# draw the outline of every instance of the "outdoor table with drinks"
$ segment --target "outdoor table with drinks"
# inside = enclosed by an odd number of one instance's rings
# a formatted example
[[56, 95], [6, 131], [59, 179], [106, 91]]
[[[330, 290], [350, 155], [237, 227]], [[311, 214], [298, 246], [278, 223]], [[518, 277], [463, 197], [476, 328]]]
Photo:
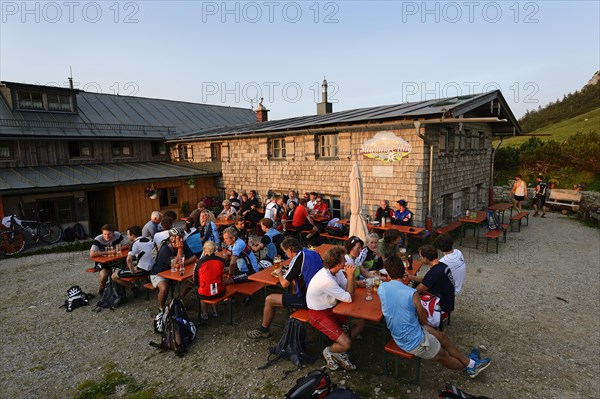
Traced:
[[180, 293], [181, 283], [193, 277], [194, 264], [192, 264], [185, 266], [185, 258], [178, 259], [176, 257], [171, 260], [171, 269], [159, 273], [158, 275], [164, 278], [172, 281], [177, 284], [177, 288], [178, 294]]
[[[113, 266], [120, 266], [123, 260], [127, 258], [129, 251], [128, 247], [122, 248], [120, 244], [113, 246], [112, 245], [106, 246], [104, 250], [102, 250], [100, 255], [92, 257], [89, 257], [89, 260], [96, 263], [105, 264], [109, 264]], [[96, 268], [89, 268], [88, 271], [96, 271]]]
[[478, 248], [479, 237], [480, 227], [483, 222], [487, 221], [487, 211], [469, 211], [469, 215], [461, 217], [458, 219], [462, 224], [461, 228], [462, 230], [460, 245], [462, 245], [463, 237], [465, 237], [465, 226], [470, 225], [474, 228], [474, 234], [476, 237], [476, 248]]

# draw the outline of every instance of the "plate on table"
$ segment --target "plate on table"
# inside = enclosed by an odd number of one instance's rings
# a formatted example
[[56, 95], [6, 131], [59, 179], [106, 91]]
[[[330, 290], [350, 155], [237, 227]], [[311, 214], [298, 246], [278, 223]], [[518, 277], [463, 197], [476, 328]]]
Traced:
[[384, 269], [380, 269], [379, 271], [380, 275], [388, 275], [387, 271]]
[[380, 224], [380, 222], [378, 221], [373, 221], [369, 223], [371, 223], [371, 224], [376, 226]]

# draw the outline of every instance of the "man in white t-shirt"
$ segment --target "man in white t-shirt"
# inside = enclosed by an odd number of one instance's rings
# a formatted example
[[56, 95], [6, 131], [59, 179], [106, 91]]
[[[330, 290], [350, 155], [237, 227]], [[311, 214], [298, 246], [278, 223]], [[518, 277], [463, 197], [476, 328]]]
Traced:
[[115, 271], [111, 277], [114, 282], [132, 290], [134, 297], [138, 297], [138, 292], [137, 288], [133, 283], [123, 280], [122, 277], [132, 277], [145, 276], [149, 275], [154, 262], [152, 253], [153, 249], [153, 240], [142, 236], [142, 228], [136, 225], [130, 227], [127, 231], [127, 238], [132, 243], [131, 248], [126, 259], [127, 269]]
[[[356, 366], [351, 363], [347, 352], [351, 346], [352, 342], [349, 336], [343, 331], [342, 325], [347, 323], [347, 317], [339, 315], [333, 313], [333, 309], [339, 301], [346, 302], [352, 302], [355, 286], [355, 265], [346, 265], [345, 257], [346, 251], [342, 246], [336, 246], [326, 253], [323, 260], [323, 269], [319, 270], [311, 280], [307, 290], [306, 297], [310, 323], [334, 342], [323, 350], [323, 355], [330, 370], [337, 370], [340, 366], [347, 370], [355, 370]], [[350, 335], [356, 337], [364, 327], [364, 320], [355, 318]]]
[[442, 234], [437, 239], [438, 248], [445, 254], [439, 261], [447, 265], [451, 270], [455, 287], [455, 295], [460, 294], [464, 280], [466, 276], [466, 267], [463, 254], [459, 249], [453, 249], [453, 240], [451, 236], [447, 234]]

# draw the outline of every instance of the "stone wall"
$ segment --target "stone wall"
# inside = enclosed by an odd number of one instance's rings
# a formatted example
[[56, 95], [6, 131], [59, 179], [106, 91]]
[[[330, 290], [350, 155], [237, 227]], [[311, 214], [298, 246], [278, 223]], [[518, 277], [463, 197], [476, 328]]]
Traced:
[[[425, 125], [426, 144], [417, 134], [414, 128], [387, 129], [383, 125], [380, 130], [392, 131], [412, 145], [412, 153], [398, 162], [385, 162], [360, 155], [360, 146], [375, 135], [378, 130], [348, 132], [340, 128], [338, 135], [339, 155], [335, 158], [319, 158], [316, 153], [315, 134], [289, 135], [285, 137], [286, 158], [281, 160], [268, 159], [269, 139], [278, 137], [275, 132], [268, 137], [238, 138], [221, 141], [222, 177], [219, 188], [225, 192], [231, 189], [238, 191], [256, 189], [262, 201], [269, 190], [279, 193], [287, 193], [291, 188], [300, 193], [315, 191], [327, 197], [341, 200], [343, 218], [350, 215], [349, 178], [353, 164], [357, 160], [363, 179], [363, 210], [373, 215], [381, 199], [388, 199], [393, 209], [397, 200], [405, 199], [414, 213], [415, 225], [424, 226], [426, 217], [429, 162], [429, 143], [434, 146], [434, 156], [432, 206], [432, 217], [435, 226], [445, 223], [462, 213], [463, 208], [479, 209], [487, 204], [487, 194], [490, 170], [490, 127], [484, 124], [474, 124], [470, 127], [483, 133], [486, 145], [482, 148], [462, 148], [459, 135], [456, 139], [456, 150], [449, 154], [439, 154], [441, 125]], [[193, 146], [194, 161], [203, 164], [211, 164], [210, 142], [185, 143]], [[172, 155], [176, 158], [178, 153], [173, 148]], [[387, 174], [392, 177], [381, 177]]]

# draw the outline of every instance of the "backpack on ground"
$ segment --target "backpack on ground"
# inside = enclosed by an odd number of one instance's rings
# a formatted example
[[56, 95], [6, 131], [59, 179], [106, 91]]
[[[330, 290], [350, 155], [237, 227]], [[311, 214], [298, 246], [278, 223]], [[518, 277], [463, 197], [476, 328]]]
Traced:
[[501, 225], [499, 217], [497, 212], [489, 210], [487, 215], [488, 225], [489, 230], [503, 230], [503, 228]]
[[286, 323], [282, 337], [277, 345], [269, 349], [269, 356], [266, 364], [258, 368], [260, 370], [267, 368], [277, 361], [282, 358], [288, 359], [294, 363], [299, 369], [302, 365], [302, 362], [310, 362], [315, 361], [313, 357], [307, 354], [305, 349], [306, 345], [306, 329], [303, 323], [298, 320], [293, 318], [289, 318]]
[[438, 399], [490, 399], [486, 396], [478, 396], [470, 394], [452, 384], [448, 383], [443, 391], [439, 391]]
[[106, 285], [101, 298], [92, 310], [98, 312], [103, 308], [107, 308], [113, 310], [124, 303], [126, 299], [126, 292], [125, 287], [110, 280], [109, 280]]
[[169, 305], [165, 308], [163, 312], [158, 314], [155, 318], [154, 324], [154, 328], [155, 332], [159, 333], [163, 333], [164, 326], [169, 316], [179, 317], [183, 319], [188, 320], [187, 312], [185, 306], [180, 298], [173, 298]]
[[314, 399], [312, 398], [321, 399], [326, 398], [332, 391], [334, 387], [331, 382], [330, 378], [325, 368], [312, 371], [305, 376], [297, 379], [296, 383], [286, 394], [285, 399]]
[[[163, 313], [163, 320], [161, 329], [162, 333], [160, 343], [150, 342], [150, 345], [164, 351], [173, 350], [177, 356], [182, 356], [186, 353], [189, 346], [195, 338], [196, 334], [196, 326], [187, 319], [187, 315], [183, 304], [179, 298], [174, 298], [170, 304]], [[185, 318], [177, 314], [185, 313]]]
[[71, 242], [75, 240], [76, 236], [74, 231], [73, 228], [68, 227], [63, 230], [63, 234], [62, 237], [64, 242]]
[[67, 307], [66, 311], [69, 312], [79, 307], [89, 305], [89, 300], [94, 297], [94, 295], [85, 293], [79, 286], [71, 286], [67, 291], [67, 299], [63, 302], [65, 303], [59, 307]]
[[324, 399], [359, 399], [359, 396], [351, 390], [347, 388], [336, 388]]
[[81, 223], [77, 223], [73, 226], [73, 230], [77, 239], [80, 240], [87, 238], [87, 233], [86, 235], [85, 229]]

